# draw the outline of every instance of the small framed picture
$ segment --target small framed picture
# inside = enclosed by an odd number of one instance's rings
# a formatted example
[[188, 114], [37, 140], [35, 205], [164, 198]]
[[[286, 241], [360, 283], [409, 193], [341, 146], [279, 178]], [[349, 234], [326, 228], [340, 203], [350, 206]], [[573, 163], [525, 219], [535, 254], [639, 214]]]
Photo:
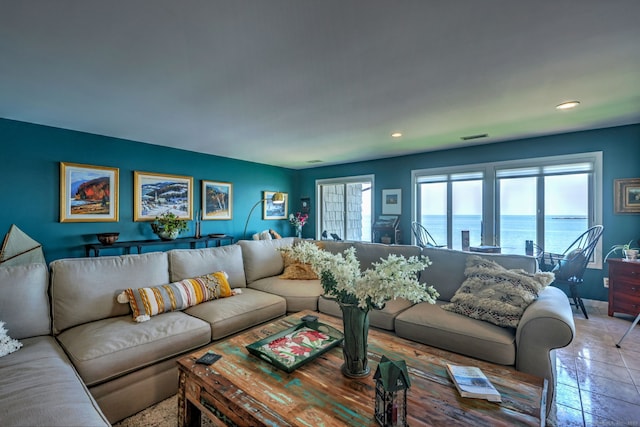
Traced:
[[202, 220], [228, 220], [232, 219], [232, 206], [233, 198], [232, 192], [233, 184], [228, 182], [219, 182], [202, 180]]
[[615, 213], [640, 213], [640, 178], [635, 178], [631, 179], [618, 179], [614, 180]]
[[119, 218], [118, 204], [119, 190], [119, 169], [115, 168], [60, 162], [60, 222], [117, 222]]
[[382, 191], [382, 214], [389, 215], [401, 215], [401, 189], [387, 189]]
[[310, 198], [306, 197], [307, 198], [301, 198], [301, 211], [302, 213], [306, 213], [308, 214], [310, 210]]
[[263, 220], [272, 220], [287, 219], [288, 205], [288, 193], [282, 193], [284, 196], [284, 203], [272, 203], [273, 195], [277, 192], [273, 191], [263, 191]]
[[193, 220], [193, 177], [135, 171], [134, 174], [134, 221], [153, 221], [158, 216], [167, 212], [173, 212], [179, 219]]

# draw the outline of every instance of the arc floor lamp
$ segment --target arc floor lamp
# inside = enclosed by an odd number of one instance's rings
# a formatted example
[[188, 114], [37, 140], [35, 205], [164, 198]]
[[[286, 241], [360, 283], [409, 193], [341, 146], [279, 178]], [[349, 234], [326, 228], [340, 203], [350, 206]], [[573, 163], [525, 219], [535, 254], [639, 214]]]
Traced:
[[[246, 240], [246, 233], [249, 221], [253, 211], [259, 204], [268, 200], [268, 198], [264, 197], [254, 204], [250, 211], [246, 221], [242, 237]], [[277, 204], [282, 204], [285, 202], [285, 198], [284, 193], [278, 192], [273, 194], [271, 199], [272, 203]]]

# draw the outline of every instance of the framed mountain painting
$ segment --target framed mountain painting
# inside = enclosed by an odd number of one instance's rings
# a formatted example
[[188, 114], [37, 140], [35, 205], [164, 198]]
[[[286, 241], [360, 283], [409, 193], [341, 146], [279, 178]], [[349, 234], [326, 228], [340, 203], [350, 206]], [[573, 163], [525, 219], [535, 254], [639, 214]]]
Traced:
[[119, 218], [118, 201], [119, 170], [116, 168], [61, 162], [60, 167], [60, 222], [117, 222]]

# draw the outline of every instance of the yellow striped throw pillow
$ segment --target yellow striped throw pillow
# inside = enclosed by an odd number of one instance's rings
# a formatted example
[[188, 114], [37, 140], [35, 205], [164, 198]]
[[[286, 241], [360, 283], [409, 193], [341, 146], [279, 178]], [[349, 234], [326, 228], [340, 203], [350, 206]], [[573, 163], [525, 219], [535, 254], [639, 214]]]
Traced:
[[123, 291], [124, 296], [119, 296], [117, 301], [129, 303], [132, 310], [133, 317], [136, 322], [143, 322], [149, 320], [151, 316], [171, 311], [182, 310], [209, 300], [232, 296], [233, 292], [230, 287], [227, 274], [223, 271], [216, 272], [194, 278], [186, 279], [160, 286], [139, 288], [130, 288]]

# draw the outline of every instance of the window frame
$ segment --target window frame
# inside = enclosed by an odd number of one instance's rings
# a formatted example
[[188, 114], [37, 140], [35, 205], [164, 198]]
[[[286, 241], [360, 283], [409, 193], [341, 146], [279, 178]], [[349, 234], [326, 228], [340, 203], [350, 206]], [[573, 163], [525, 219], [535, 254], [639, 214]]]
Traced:
[[[593, 166], [592, 175], [589, 183], [588, 196], [591, 200], [588, 201], [589, 216], [588, 221], [588, 227], [603, 223], [603, 194], [602, 151], [580, 153], [491, 162], [411, 170], [411, 201], [412, 221], [417, 221], [419, 201], [418, 185], [423, 177], [461, 174], [473, 172], [483, 172], [483, 205], [482, 209], [483, 227], [482, 244], [494, 245], [498, 238], [496, 227], [499, 212], [498, 185], [498, 171], [508, 169], [538, 168], [542, 169], [554, 166], [571, 164], [588, 163]], [[593, 260], [589, 263], [588, 268], [593, 269], [602, 269], [602, 238], [595, 249]], [[544, 195], [538, 187], [537, 196], [536, 223], [544, 213]], [[448, 242], [451, 238], [450, 234], [451, 222], [449, 217], [452, 213], [447, 211]], [[531, 176], [549, 176], [554, 174], [546, 174], [544, 173]], [[415, 243], [415, 237], [412, 235], [412, 242]], [[452, 180], [447, 177], [447, 183]]]

